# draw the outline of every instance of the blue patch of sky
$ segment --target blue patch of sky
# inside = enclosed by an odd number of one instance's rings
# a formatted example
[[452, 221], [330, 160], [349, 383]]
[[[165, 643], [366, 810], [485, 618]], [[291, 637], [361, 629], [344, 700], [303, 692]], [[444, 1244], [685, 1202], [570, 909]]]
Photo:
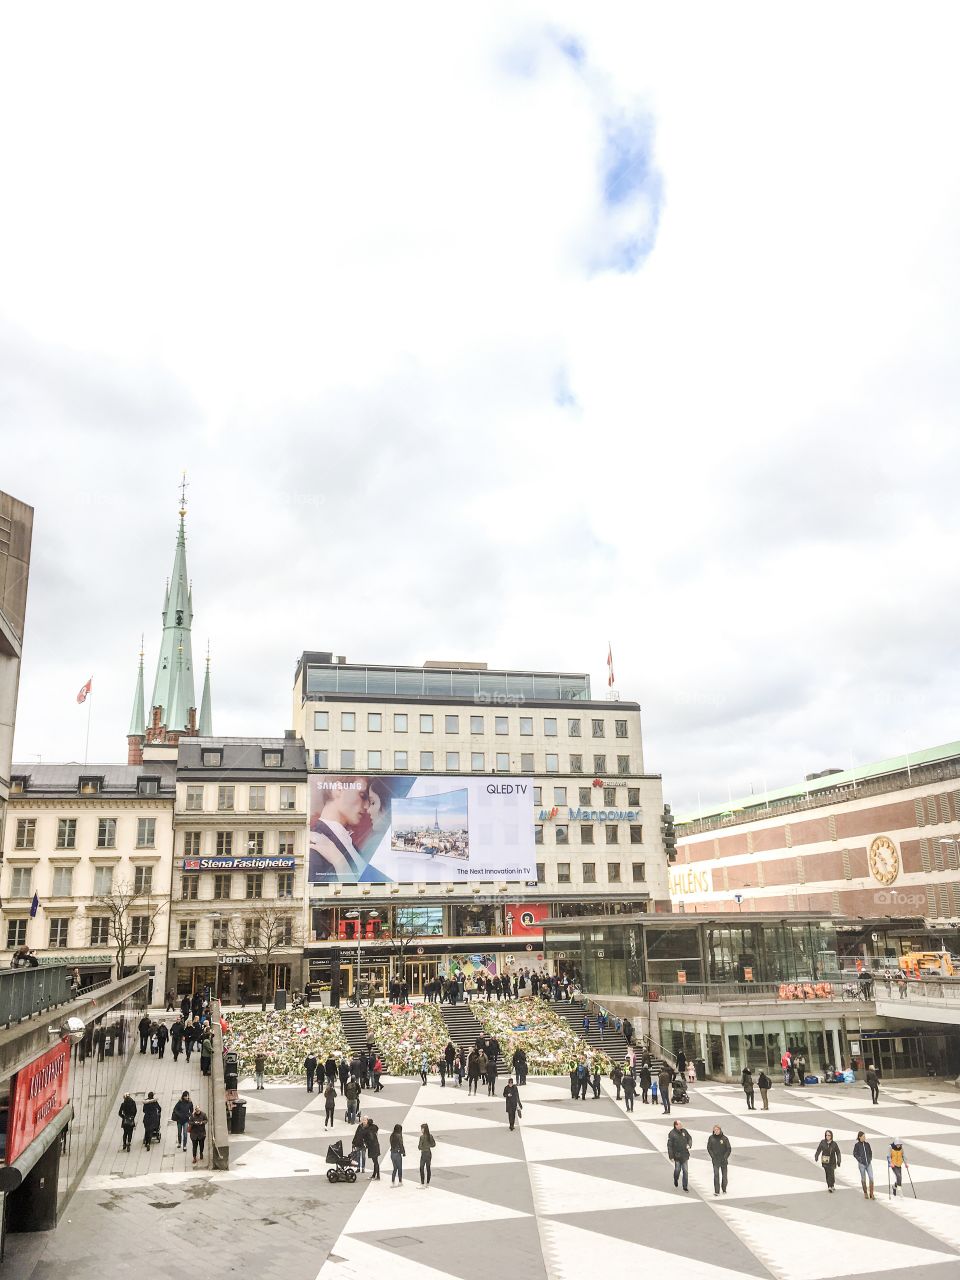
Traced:
[[554, 379], [553, 401], [558, 407], [565, 408], [576, 407], [578, 403], [570, 386], [567, 369], [562, 367], [557, 370]]
[[623, 207], [633, 204], [636, 208], [636, 226], [630, 231], [618, 236], [601, 256], [600, 268], [633, 273], [654, 248], [663, 201], [662, 179], [652, 160], [652, 126], [649, 117], [637, 115], [630, 119], [621, 118], [607, 126], [605, 147], [601, 167], [602, 196], [606, 206], [619, 212]]
[[577, 67], [582, 66], [586, 60], [586, 51], [580, 41], [574, 36], [567, 34], [559, 34], [555, 36], [555, 44], [563, 56]]
[[394, 798], [391, 808], [391, 820], [394, 827], [424, 828], [438, 822], [443, 829], [453, 829], [466, 826], [467, 816], [467, 788], [457, 788], [448, 792], [429, 795]]

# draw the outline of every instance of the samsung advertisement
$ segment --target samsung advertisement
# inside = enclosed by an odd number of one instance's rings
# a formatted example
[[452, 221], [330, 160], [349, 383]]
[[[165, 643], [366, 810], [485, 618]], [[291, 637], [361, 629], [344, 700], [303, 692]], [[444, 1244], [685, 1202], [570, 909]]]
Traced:
[[379, 882], [443, 882], [473, 880], [536, 880], [532, 782], [526, 779], [477, 777], [319, 775], [310, 778], [310, 843], [308, 877], [310, 883]]

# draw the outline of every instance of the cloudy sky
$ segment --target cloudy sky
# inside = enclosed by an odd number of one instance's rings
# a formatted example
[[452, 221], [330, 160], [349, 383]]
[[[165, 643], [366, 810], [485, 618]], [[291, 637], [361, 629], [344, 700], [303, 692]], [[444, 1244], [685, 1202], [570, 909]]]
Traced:
[[212, 645], [216, 732], [274, 733], [288, 726], [294, 661], [302, 648], [330, 648], [355, 660], [417, 662], [432, 656], [591, 672], [600, 693], [611, 639], [620, 693], [644, 704], [646, 760], [678, 810], [958, 737], [960, 487], [958, 415], [960, 148], [955, 6], [707, 4], [511, 4], [78, 6], [8, 7], [0, 24], [0, 485], [37, 508], [16, 756], [82, 760], [86, 716], [75, 691], [93, 674], [91, 758], [123, 759], [141, 631], [152, 681], [164, 584], [173, 557], [179, 472], [187, 468], [195, 656]]

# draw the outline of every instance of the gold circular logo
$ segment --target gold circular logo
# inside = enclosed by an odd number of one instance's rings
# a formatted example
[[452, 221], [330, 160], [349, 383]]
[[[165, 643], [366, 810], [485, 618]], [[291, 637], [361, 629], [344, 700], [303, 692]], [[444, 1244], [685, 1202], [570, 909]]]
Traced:
[[900, 870], [900, 858], [896, 845], [888, 836], [878, 836], [872, 842], [869, 849], [868, 860], [871, 873], [877, 881], [884, 885], [891, 885], [898, 877]]

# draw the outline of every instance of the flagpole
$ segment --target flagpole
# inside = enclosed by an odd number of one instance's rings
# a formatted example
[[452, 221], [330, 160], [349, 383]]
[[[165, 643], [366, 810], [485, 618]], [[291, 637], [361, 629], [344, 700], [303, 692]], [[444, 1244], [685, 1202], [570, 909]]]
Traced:
[[90, 728], [92, 705], [92, 685], [91, 689], [87, 696], [88, 712], [86, 730], [84, 757], [84, 768], [86, 768], [88, 763], [89, 740], [90, 736]]

